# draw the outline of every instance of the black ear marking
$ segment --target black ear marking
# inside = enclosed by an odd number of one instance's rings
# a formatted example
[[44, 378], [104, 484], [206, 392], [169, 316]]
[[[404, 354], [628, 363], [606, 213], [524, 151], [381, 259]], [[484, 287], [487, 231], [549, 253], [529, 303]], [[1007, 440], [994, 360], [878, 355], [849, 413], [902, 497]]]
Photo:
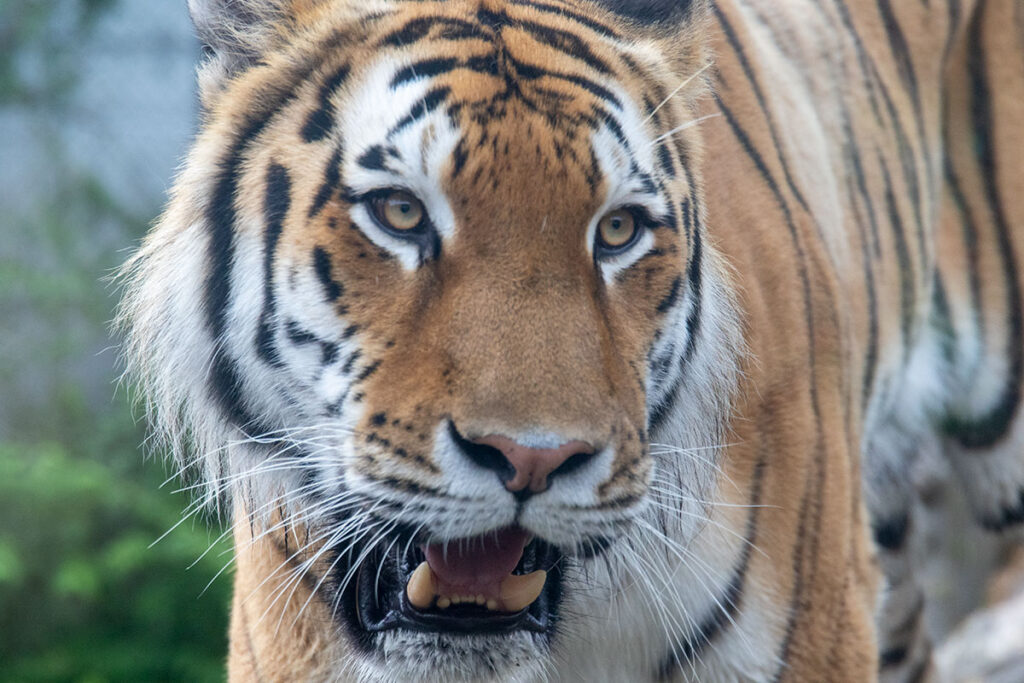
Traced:
[[705, 4], [700, 0], [594, 0], [597, 4], [618, 15], [642, 25], [655, 25], [667, 23], [676, 23], [689, 17], [695, 7]]

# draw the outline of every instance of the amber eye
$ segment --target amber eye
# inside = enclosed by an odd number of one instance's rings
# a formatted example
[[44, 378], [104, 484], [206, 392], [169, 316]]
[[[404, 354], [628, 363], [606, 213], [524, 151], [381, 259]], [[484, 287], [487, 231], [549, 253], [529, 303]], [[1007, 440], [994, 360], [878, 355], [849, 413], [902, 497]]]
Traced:
[[629, 210], [619, 209], [606, 214], [599, 222], [597, 228], [597, 237], [598, 247], [610, 252], [617, 252], [631, 243], [637, 233], [637, 222], [634, 216]]
[[421, 202], [410, 193], [402, 190], [389, 190], [373, 200], [373, 209], [377, 219], [385, 226], [399, 232], [406, 232], [414, 230], [420, 226], [424, 219], [425, 211]]

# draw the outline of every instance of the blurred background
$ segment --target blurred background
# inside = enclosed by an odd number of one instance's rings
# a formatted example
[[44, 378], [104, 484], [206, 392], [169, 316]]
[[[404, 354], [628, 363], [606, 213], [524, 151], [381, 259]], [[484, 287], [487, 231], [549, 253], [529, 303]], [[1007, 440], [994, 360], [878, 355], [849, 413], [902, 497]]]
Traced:
[[[108, 328], [118, 293], [103, 281], [128, 255], [155, 216], [194, 131], [196, 116], [194, 65], [199, 55], [183, 0], [0, 0], [0, 681], [223, 681], [231, 574], [227, 544], [216, 542], [222, 528], [210, 517], [189, 520], [169, 533], [190, 501], [173, 478], [160, 460], [143, 458], [144, 425], [135, 422], [125, 389], [117, 384], [117, 359]], [[925, 588], [934, 600], [926, 614], [946, 680], [1024, 683], [1024, 554], [970, 527], [963, 502], [938, 461], [923, 458], [920, 479]], [[987, 576], [1007, 566], [994, 584]]]
[[184, 0], [0, 0], [0, 681], [223, 681], [230, 571], [210, 582], [228, 559], [219, 545], [192, 567], [221, 531], [203, 519], [183, 524], [155, 545], [149, 546], [176, 523], [188, 502], [175, 480], [158, 489], [170, 474], [161, 461], [142, 458], [143, 425], [134, 423], [125, 390], [117, 386], [116, 354], [107, 328], [117, 293], [102, 281], [127, 255], [160, 209], [166, 191], [193, 132], [196, 116], [193, 67], [198, 55]]

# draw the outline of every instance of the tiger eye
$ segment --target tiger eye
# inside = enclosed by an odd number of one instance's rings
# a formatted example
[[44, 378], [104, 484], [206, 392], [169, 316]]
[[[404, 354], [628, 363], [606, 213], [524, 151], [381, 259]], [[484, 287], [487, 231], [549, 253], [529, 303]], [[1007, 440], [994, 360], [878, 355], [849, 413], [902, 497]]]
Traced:
[[637, 230], [636, 220], [630, 211], [622, 209], [610, 212], [602, 217], [598, 225], [598, 235], [599, 245], [605, 249], [614, 250], [621, 248], [630, 243], [636, 234]]
[[401, 232], [414, 230], [421, 224], [425, 212], [422, 203], [410, 193], [402, 190], [394, 190], [381, 197], [377, 202], [375, 207], [378, 219], [382, 221], [386, 226]]

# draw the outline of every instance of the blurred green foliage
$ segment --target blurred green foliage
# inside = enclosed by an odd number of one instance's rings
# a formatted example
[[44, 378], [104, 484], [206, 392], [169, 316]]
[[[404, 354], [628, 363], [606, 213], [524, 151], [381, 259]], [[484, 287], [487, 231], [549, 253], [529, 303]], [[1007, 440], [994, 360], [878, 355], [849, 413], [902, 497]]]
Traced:
[[[124, 389], [116, 390], [117, 368], [107, 327], [118, 294], [103, 280], [121, 262], [159, 208], [156, 199], [149, 215], [134, 215], [124, 209], [87, 172], [67, 170], [59, 150], [43, 141], [39, 146], [54, 169], [46, 200], [25, 213], [0, 212], [0, 598], [0, 681], [223, 681], [231, 572], [212, 580], [229, 559], [230, 544], [214, 543], [220, 530], [201, 519], [188, 521], [151, 546], [178, 522], [190, 498], [159, 488], [167, 475], [159, 463], [142, 458], [143, 428], [134, 422]], [[60, 126], [60, 108], [79, 68], [86, 68], [53, 44], [82, 37], [115, 2], [110, 0], [0, 2], [0, 107], [44, 107], [38, 119]]]

